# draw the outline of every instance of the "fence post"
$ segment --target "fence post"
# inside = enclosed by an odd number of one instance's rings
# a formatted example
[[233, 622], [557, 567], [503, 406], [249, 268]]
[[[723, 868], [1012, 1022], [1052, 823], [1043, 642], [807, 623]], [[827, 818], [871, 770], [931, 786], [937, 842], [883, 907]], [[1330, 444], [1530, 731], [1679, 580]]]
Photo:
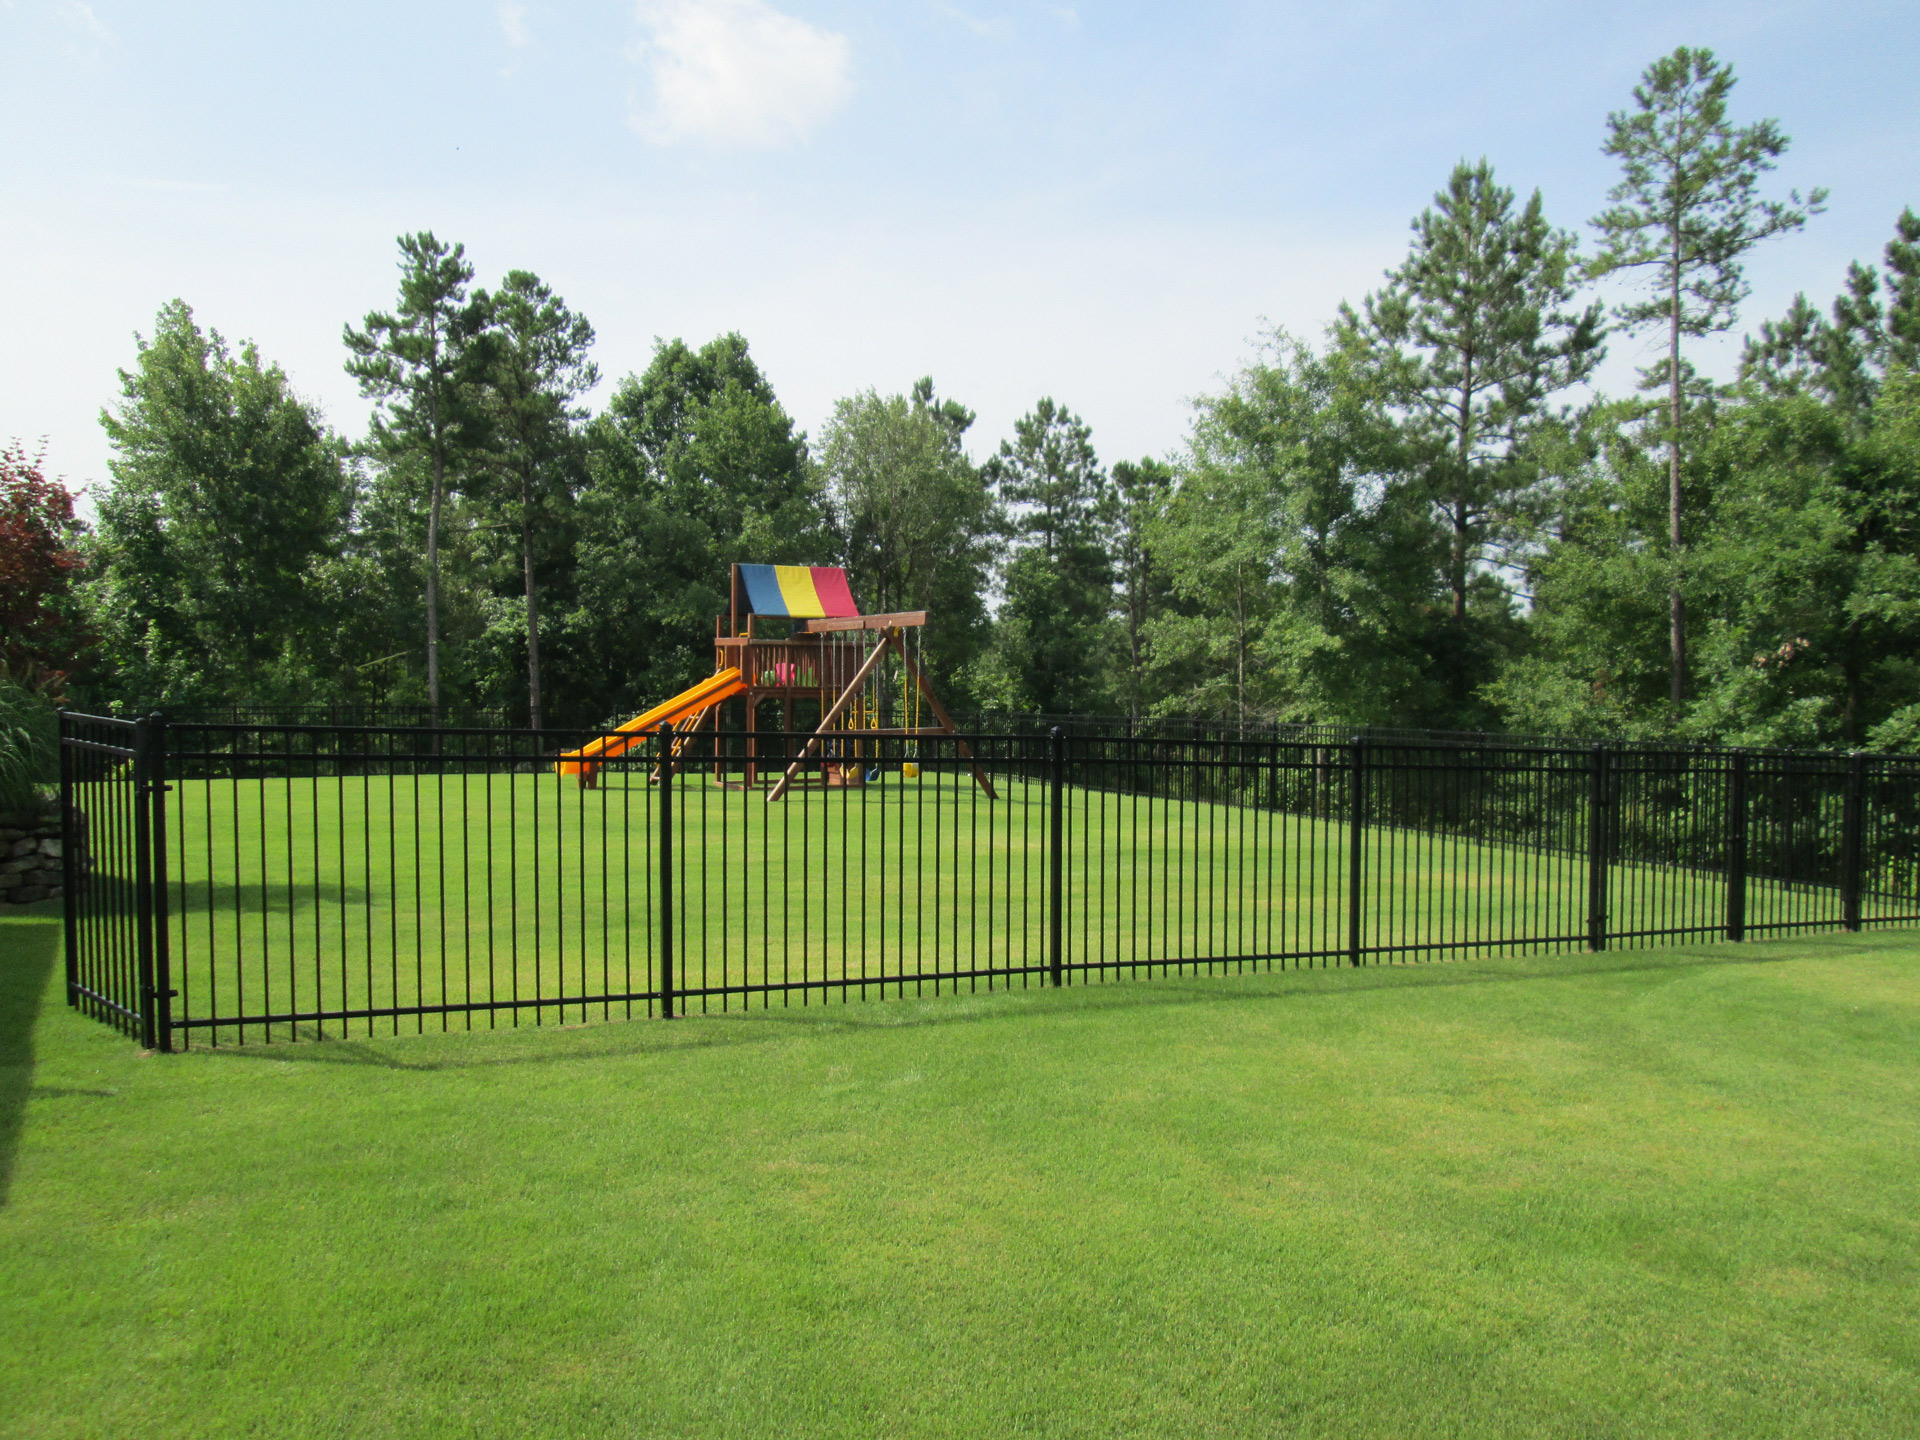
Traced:
[[1609, 805], [1610, 755], [1606, 745], [1595, 745], [1592, 750], [1590, 774], [1588, 850], [1589, 858], [1588, 899], [1588, 948], [1593, 952], [1603, 951], [1607, 944], [1609, 843], [1610, 834], [1605, 815]]
[[151, 860], [149, 882], [151, 888], [150, 915], [154, 961], [154, 1022], [158, 1051], [172, 1053], [173, 1001], [177, 993], [171, 984], [171, 968], [167, 882], [167, 840], [166, 817], [168, 724], [165, 715], [157, 712], [150, 717], [146, 798], [149, 816]]
[[1865, 754], [1860, 751], [1849, 755], [1843, 814], [1841, 877], [1842, 921], [1845, 931], [1858, 931], [1861, 927], [1862, 854], [1863, 847]]
[[150, 772], [150, 717], [135, 720], [131, 777], [133, 792], [135, 939], [137, 962], [137, 995], [140, 1045], [147, 1050], [157, 1049], [155, 1002], [155, 959], [153, 941], [153, 907]]
[[73, 748], [68, 744], [70, 724], [68, 711], [63, 707], [58, 711], [60, 820], [61, 826], [63, 919], [67, 1000], [70, 1007], [77, 1007], [79, 978], [78, 937], [78, 886], [79, 864]]
[[1053, 726], [1050, 732], [1050, 850], [1049, 951], [1052, 986], [1061, 987], [1064, 977], [1063, 937], [1064, 811], [1064, 732], [1061, 726]]
[[675, 1015], [673, 833], [672, 829], [673, 731], [671, 724], [663, 724], [659, 730], [658, 806], [659, 812], [659, 939], [661, 948], [659, 982], [662, 1017], [670, 1019]]
[[1745, 939], [1748, 857], [1748, 802], [1747, 797], [1749, 756], [1741, 750], [1731, 757], [1728, 799], [1726, 933], [1727, 940], [1738, 942]]
[[1365, 737], [1356, 736], [1350, 746], [1349, 861], [1348, 897], [1348, 964], [1356, 967], [1361, 964], [1364, 866], [1365, 770]]
[[1280, 762], [1278, 721], [1272, 723], [1273, 734], [1270, 746], [1269, 783], [1268, 807], [1277, 811], [1280, 807]]

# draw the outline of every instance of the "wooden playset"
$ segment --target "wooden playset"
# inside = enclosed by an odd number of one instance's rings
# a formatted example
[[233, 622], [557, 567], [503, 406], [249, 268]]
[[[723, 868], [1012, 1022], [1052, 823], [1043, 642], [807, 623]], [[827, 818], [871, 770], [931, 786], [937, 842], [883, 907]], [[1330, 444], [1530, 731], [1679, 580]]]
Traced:
[[[842, 568], [736, 564], [732, 568], [730, 609], [716, 619], [715, 674], [585, 746], [561, 754], [558, 770], [593, 788], [603, 764], [672, 726], [674, 768], [695, 732], [708, 725], [718, 734], [723, 703], [740, 696], [745, 706], [744, 754], [730, 768], [715, 745], [715, 778], [721, 784], [752, 787], [772, 781], [766, 800], [779, 801], [796, 784], [841, 789], [862, 786], [875, 775], [881, 738], [954, 735], [953, 722], [928, 681], [917, 655], [925, 611], [860, 615]], [[778, 706], [780, 721], [770, 756], [763, 752], [758, 710], [766, 701]], [[989, 799], [996, 793], [963, 740], [957, 748]], [[785, 736], [798, 733], [796, 723], [814, 725], [796, 754], [788, 756]], [[905, 779], [919, 774], [916, 762], [901, 761]], [[893, 670], [897, 669], [900, 691], [893, 694]]]

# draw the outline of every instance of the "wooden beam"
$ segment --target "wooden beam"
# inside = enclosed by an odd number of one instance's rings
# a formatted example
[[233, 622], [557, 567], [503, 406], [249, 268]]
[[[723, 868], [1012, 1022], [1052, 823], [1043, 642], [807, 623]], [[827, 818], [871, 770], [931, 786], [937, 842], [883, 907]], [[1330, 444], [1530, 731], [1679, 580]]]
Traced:
[[799, 621], [800, 629], [797, 633], [820, 633], [919, 627], [925, 625], [927, 616], [926, 611], [913, 611], [863, 616], [818, 618]]
[[[801, 751], [766, 798], [769, 803], [780, 799], [813, 749], [828, 732], [833, 722], [846, 707], [871, 671], [898, 641], [894, 634], [889, 633], [868, 657], [803, 746]], [[901, 649], [904, 658], [904, 645]]]
[[935, 725], [916, 727], [866, 728], [853, 732], [841, 732], [858, 735], [863, 738], [884, 737], [929, 737], [954, 734], [952, 730], [942, 726]]

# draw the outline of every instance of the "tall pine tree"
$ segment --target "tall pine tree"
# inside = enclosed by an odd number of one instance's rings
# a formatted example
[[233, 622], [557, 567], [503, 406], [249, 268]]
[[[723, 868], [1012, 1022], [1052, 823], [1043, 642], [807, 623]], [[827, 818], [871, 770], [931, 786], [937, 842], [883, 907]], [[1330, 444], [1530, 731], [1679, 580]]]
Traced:
[[1487, 161], [1457, 166], [1432, 206], [1415, 219], [1410, 256], [1357, 311], [1343, 305], [1337, 331], [1346, 347], [1379, 373], [1383, 393], [1400, 417], [1407, 458], [1445, 533], [1445, 582], [1455, 623], [1465, 623], [1470, 585], [1477, 566], [1505, 561], [1507, 548], [1522, 530], [1527, 493], [1540, 474], [1527, 444], [1555, 416], [1550, 403], [1557, 394], [1587, 379], [1604, 356], [1601, 306], [1572, 307], [1577, 277], [1574, 236], [1548, 226], [1538, 190], [1516, 211], [1513, 191], [1497, 184]]
[[1587, 273], [1596, 280], [1623, 272], [1643, 277], [1652, 292], [1645, 300], [1617, 305], [1615, 312], [1630, 332], [1658, 325], [1666, 330], [1667, 355], [1643, 374], [1643, 388], [1667, 390], [1664, 436], [1667, 448], [1670, 702], [1677, 715], [1686, 694], [1686, 637], [1682, 474], [1683, 408], [1689, 375], [1682, 353], [1682, 337], [1700, 337], [1730, 328], [1748, 291], [1742, 259], [1760, 240], [1802, 227], [1807, 217], [1822, 210], [1827, 192], [1815, 189], [1803, 203], [1796, 190], [1784, 200], [1763, 199], [1757, 185], [1788, 147], [1789, 139], [1771, 119], [1736, 127], [1727, 117], [1727, 100], [1736, 81], [1731, 66], [1718, 62], [1710, 50], [1681, 47], [1650, 66], [1633, 92], [1634, 109], [1610, 114], [1604, 153], [1621, 160], [1623, 175], [1608, 195], [1613, 204], [1592, 220], [1603, 242]]
[[998, 497], [1007, 510], [1012, 546], [1002, 577], [1004, 600], [999, 620], [998, 651], [1020, 705], [1046, 713], [1086, 713], [1099, 709], [1107, 700], [1104, 683], [1114, 601], [1110, 540], [1114, 509], [1111, 485], [1093, 450], [1089, 426], [1048, 397], [1015, 424], [1015, 431], [987, 466]]
[[570, 505], [582, 470], [582, 447], [576, 427], [586, 414], [577, 401], [598, 382], [598, 370], [586, 355], [595, 338], [592, 327], [532, 272], [512, 271], [493, 294], [481, 297], [490, 321], [484, 355], [485, 397], [489, 434], [488, 461], [502, 483], [493, 498], [504, 523], [517, 532], [520, 576], [524, 599], [529, 724], [537, 729], [543, 725], [538, 551]]
[[473, 274], [462, 245], [441, 243], [430, 231], [399, 237], [401, 281], [398, 305], [390, 312], [369, 312], [361, 332], [345, 326], [342, 337], [351, 355], [345, 369], [358, 380], [362, 394], [379, 402], [372, 426], [376, 447], [392, 456], [411, 452], [425, 462], [430, 487], [426, 570], [427, 690], [437, 723], [440, 711], [441, 529], [450, 468], [477, 442], [484, 422], [476, 399], [483, 353], [475, 342], [485, 328], [486, 306], [466, 293]]

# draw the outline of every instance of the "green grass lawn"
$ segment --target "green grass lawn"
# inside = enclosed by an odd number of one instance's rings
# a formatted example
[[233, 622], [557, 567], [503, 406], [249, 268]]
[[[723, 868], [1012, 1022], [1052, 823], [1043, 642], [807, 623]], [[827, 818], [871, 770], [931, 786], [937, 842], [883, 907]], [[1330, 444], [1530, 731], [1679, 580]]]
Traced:
[[8, 1436], [497, 1436], [1914, 1435], [1920, 1427], [1920, 937], [1887, 932], [1749, 945], [1220, 977], [767, 1010], [683, 1020], [146, 1054], [61, 1003], [55, 915], [0, 920], [0, 1434]]
[[[655, 799], [638, 770], [589, 792], [550, 774], [176, 782], [169, 807], [175, 973], [182, 1015], [229, 1015], [646, 992], [658, 976]], [[780, 804], [690, 777], [677, 785], [680, 987], [864, 981], [868, 994], [933, 993], [937, 982], [905, 976], [1046, 964], [1047, 787], [1004, 775], [990, 804], [963, 774], [928, 774], [917, 783], [888, 778], [857, 792], [799, 791]], [[1339, 818], [1069, 788], [1065, 877], [1066, 961], [1128, 967], [1215, 956], [1342, 957], [1346, 949], [1349, 831]], [[1362, 939], [1410, 959], [1482, 954], [1585, 936], [1586, 861], [1565, 851], [1375, 828], [1367, 830]], [[1725, 882], [1713, 873], [1621, 864], [1611, 878], [1615, 929], [1720, 923]], [[1754, 879], [1748, 909], [1756, 924], [1838, 900]], [[450, 1014], [355, 1021], [357, 1034], [512, 1023], [512, 1015]], [[522, 1023], [645, 1014], [643, 1001], [520, 1011]], [[695, 1007], [741, 1003], [712, 995]], [[800, 1003], [777, 994], [754, 1003]]]

